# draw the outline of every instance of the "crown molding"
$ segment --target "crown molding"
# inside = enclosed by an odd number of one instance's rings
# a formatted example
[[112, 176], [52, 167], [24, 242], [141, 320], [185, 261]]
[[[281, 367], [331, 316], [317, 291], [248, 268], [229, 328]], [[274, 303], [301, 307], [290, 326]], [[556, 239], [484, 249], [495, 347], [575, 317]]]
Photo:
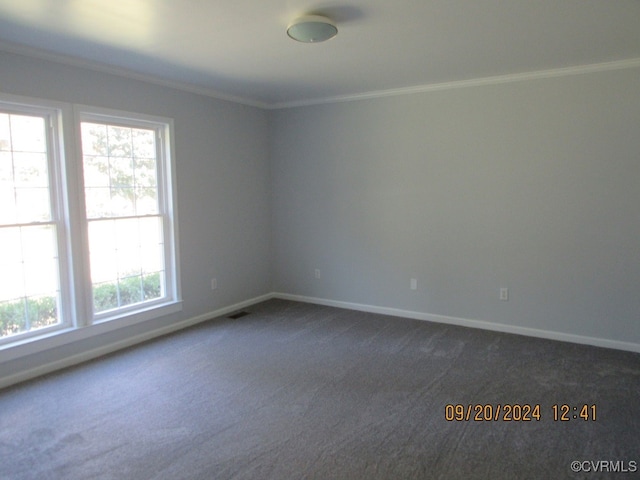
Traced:
[[0, 51], [41, 59], [145, 82], [234, 103], [267, 110], [275, 110], [380, 98], [463, 88], [494, 85], [539, 79], [561, 77], [634, 68], [640, 68], [640, 58], [636, 58], [614, 61], [503, 75], [484, 77], [472, 79], [420, 85], [350, 94], [272, 103], [244, 97], [227, 94], [218, 90], [133, 71], [129, 69], [107, 65], [102, 63], [53, 52], [33, 47], [0, 41]]
[[227, 94], [214, 89], [195, 85], [185, 82], [175, 81], [149, 74], [145, 74], [121, 67], [107, 65], [103, 63], [57, 53], [29, 46], [0, 41], [0, 51], [54, 62], [70, 66], [77, 67], [145, 82], [186, 92], [209, 97], [216, 99], [263, 109], [269, 108], [269, 104], [252, 99]]
[[573, 66], [553, 69], [495, 76], [485, 77], [473, 79], [421, 85], [351, 94], [296, 101], [271, 104], [267, 107], [273, 110], [353, 101], [438, 91], [481, 86], [493, 85], [539, 79], [569, 76], [616, 70], [636, 68], [640, 68], [640, 58], [632, 58], [623, 60], [593, 64]]

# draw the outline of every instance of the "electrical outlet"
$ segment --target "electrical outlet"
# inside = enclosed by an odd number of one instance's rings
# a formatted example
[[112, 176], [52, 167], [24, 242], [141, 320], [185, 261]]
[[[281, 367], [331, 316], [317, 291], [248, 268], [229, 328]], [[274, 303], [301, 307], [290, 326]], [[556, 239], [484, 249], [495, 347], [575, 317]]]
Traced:
[[211, 290], [216, 290], [217, 288], [217, 280], [216, 278], [212, 278], [211, 281]]
[[500, 292], [499, 297], [501, 301], [508, 301], [509, 299], [509, 289], [507, 288], [500, 288]]
[[417, 290], [417, 279], [413, 278], [410, 281], [410, 289], [413, 290]]
[[321, 278], [321, 274], [320, 269], [315, 269], [315, 273], [314, 271], [315, 277], [316, 279], [320, 279]]

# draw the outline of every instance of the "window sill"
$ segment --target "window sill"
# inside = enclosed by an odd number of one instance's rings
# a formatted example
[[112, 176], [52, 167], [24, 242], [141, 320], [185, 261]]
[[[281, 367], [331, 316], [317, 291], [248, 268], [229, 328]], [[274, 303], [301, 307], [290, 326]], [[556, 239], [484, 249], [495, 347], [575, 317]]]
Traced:
[[151, 307], [147, 310], [139, 311], [135, 313], [102, 321], [88, 326], [65, 328], [46, 333], [0, 346], [0, 363], [6, 362], [70, 344], [103, 334], [156, 319], [182, 310], [182, 300]]

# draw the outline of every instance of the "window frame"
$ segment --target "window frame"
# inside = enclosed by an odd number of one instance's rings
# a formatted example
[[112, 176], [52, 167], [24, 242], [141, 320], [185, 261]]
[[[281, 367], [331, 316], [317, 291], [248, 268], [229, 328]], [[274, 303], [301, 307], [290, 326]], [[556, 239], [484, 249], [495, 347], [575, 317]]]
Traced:
[[[134, 113], [111, 109], [79, 105], [74, 105], [74, 112], [77, 142], [78, 178], [81, 200], [80, 208], [82, 217], [82, 248], [85, 261], [83, 274], [85, 289], [84, 295], [85, 315], [94, 324], [119, 320], [123, 323], [132, 324], [176, 311], [175, 305], [181, 302], [177, 234], [177, 218], [175, 176], [175, 165], [172, 142], [174, 127], [173, 120], [169, 118]], [[81, 140], [81, 122], [92, 122], [136, 128], [146, 128], [156, 130], [157, 173], [159, 214], [163, 219], [164, 252], [166, 281], [165, 288], [167, 293], [163, 298], [100, 313], [94, 313], [89, 258], [88, 222], [84, 196], [83, 154]]]
[[[179, 252], [174, 140], [174, 121], [170, 118], [85, 105], [79, 105], [0, 93], [0, 108], [18, 114], [46, 116], [49, 175], [52, 218], [51, 223], [56, 226], [60, 284], [59, 305], [60, 324], [0, 338], [0, 362], [12, 360], [174, 313], [182, 311]], [[158, 200], [161, 205], [163, 225], [165, 276], [166, 274], [165, 296], [158, 300], [134, 304], [129, 308], [110, 310], [108, 315], [94, 315], [89, 259], [88, 222], [85, 209], [83, 163], [81, 139], [81, 122], [87, 119], [101, 119], [101, 123], [115, 122], [135, 127], [158, 129], [160, 137], [156, 150], [161, 151], [158, 168]]]
[[64, 145], [62, 133], [62, 111], [59, 105], [49, 102], [39, 100], [33, 102], [13, 96], [0, 95], [0, 110], [5, 113], [16, 115], [36, 116], [44, 119], [47, 160], [47, 167], [49, 203], [51, 214], [51, 220], [40, 222], [17, 223], [5, 226], [10, 227], [45, 225], [52, 225], [55, 229], [55, 237], [58, 260], [57, 264], [59, 289], [57, 301], [59, 324], [26, 331], [8, 337], [0, 338], [0, 348], [17, 343], [21, 343], [67, 330], [74, 326], [74, 311], [69, 290], [66, 286], [71, 283], [69, 252], [66, 246], [68, 242], [68, 230], [65, 223], [66, 183], [64, 179]]

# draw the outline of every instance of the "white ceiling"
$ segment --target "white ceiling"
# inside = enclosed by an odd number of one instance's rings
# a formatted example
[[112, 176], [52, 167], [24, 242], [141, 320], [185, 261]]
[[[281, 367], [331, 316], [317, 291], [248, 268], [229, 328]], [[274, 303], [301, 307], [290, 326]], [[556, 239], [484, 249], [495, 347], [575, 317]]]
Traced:
[[[340, 2], [304, 0], [0, 0], [0, 49], [36, 54], [53, 53], [55, 58], [141, 75], [169, 84], [251, 104], [275, 107], [353, 96], [366, 93], [612, 62], [637, 62], [640, 57], [640, 0], [345, 0]], [[306, 13], [325, 14], [338, 23], [339, 36], [320, 44], [300, 44], [286, 37], [286, 25], [297, 16]]]

